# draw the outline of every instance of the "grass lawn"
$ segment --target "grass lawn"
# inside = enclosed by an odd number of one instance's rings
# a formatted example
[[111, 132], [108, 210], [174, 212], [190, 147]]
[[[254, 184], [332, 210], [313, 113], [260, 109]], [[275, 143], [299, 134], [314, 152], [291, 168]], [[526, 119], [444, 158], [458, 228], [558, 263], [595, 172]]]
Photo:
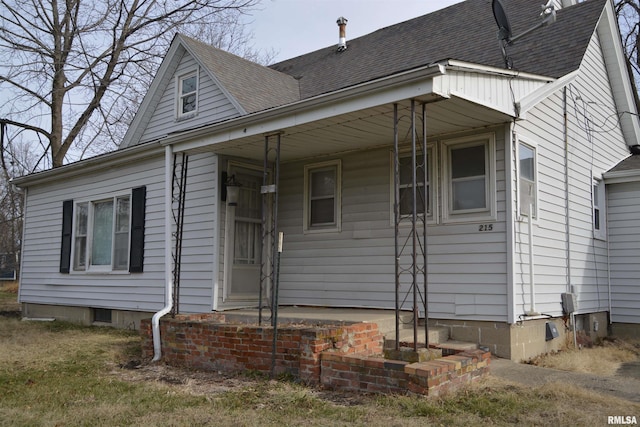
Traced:
[[9, 311], [16, 311], [20, 309], [20, 306], [17, 301], [18, 286], [17, 282], [6, 282], [0, 281], [0, 312]]
[[130, 369], [121, 367], [141, 357], [137, 333], [107, 328], [82, 327], [60, 322], [25, 322], [0, 315], [0, 426], [68, 426], [83, 425], [190, 426], [205, 425], [228, 426], [317, 426], [364, 425], [368, 426], [483, 425], [606, 425], [606, 415], [640, 414], [640, 405], [623, 400], [601, 396], [567, 385], [557, 384], [536, 388], [527, 388], [490, 378], [459, 393], [438, 399], [408, 396], [384, 396], [338, 393], [305, 387], [285, 381], [268, 381], [250, 373], [234, 378], [208, 373], [183, 371], [161, 365]]

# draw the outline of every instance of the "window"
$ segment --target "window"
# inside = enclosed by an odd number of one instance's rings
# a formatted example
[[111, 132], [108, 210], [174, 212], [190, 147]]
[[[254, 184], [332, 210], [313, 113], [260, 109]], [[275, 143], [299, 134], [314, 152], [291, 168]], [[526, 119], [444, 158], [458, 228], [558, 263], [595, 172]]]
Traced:
[[520, 211], [522, 215], [528, 216], [530, 211], [533, 218], [537, 218], [537, 203], [536, 154], [535, 148], [525, 143], [519, 143], [518, 158], [519, 156], [519, 201]]
[[332, 161], [305, 166], [304, 187], [305, 185], [304, 215], [305, 219], [304, 228], [305, 231], [340, 231], [341, 199], [340, 193], [341, 181], [341, 164], [340, 160]]
[[143, 272], [145, 207], [146, 187], [139, 187], [132, 190], [130, 194], [120, 194], [92, 201], [76, 201], [68, 200], [63, 203], [63, 218], [60, 272], [67, 273], [71, 271], [82, 272], [101, 272], [120, 271]]
[[466, 138], [462, 138], [443, 142], [443, 154], [442, 158], [443, 174], [445, 181], [443, 188], [443, 221], [456, 222], [495, 219], [495, 144], [493, 135], [482, 135]]
[[130, 196], [126, 195], [98, 201], [77, 203], [75, 211], [74, 244], [73, 250], [74, 256], [73, 271], [85, 271], [89, 269], [114, 270], [126, 270], [128, 266], [129, 246], [129, 236]]
[[[418, 153], [416, 160], [417, 201], [417, 214], [423, 214], [425, 210], [425, 201], [424, 192], [426, 189], [426, 205], [428, 218], [433, 218], [435, 191], [436, 190], [432, 184], [433, 180], [434, 151], [432, 146], [427, 148], [427, 170], [426, 183], [424, 177], [424, 169], [422, 166], [422, 154]], [[401, 153], [399, 156], [399, 201], [401, 218], [406, 218], [412, 215], [412, 191], [413, 187], [412, 182], [412, 155], [409, 153]], [[394, 214], [393, 209], [394, 197], [393, 193], [394, 185], [393, 167], [394, 157], [392, 151], [391, 156], [391, 205], [392, 219]]]
[[178, 93], [177, 98], [178, 105], [177, 106], [178, 118], [193, 115], [197, 110], [198, 94], [198, 76], [197, 69], [187, 74], [178, 77], [177, 82]]
[[93, 314], [93, 322], [108, 323], [112, 323], [112, 310], [108, 309], [97, 308], [93, 308], [92, 310]]
[[592, 189], [593, 220], [593, 225], [594, 237], [602, 240], [606, 239], [606, 226], [605, 221], [606, 217], [605, 190], [605, 185], [603, 181], [595, 180]]

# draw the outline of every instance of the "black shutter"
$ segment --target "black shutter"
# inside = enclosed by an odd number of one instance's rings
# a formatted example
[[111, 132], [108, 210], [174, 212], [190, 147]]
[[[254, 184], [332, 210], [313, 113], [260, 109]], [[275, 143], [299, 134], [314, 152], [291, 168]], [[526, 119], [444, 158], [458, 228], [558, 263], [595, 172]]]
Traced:
[[70, 271], [71, 251], [72, 235], [73, 213], [73, 200], [68, 200], [63, 202], [63, 211], [62, 236], [60, 262], [60, 273], [68, 274]]
[[132, 192], [131, 215], [131, 240], [130, 249], [129, 272], [134, 273], [138, 273], [143, 272], [144, 246], [145, 224], [146, 187], [133, 188]]

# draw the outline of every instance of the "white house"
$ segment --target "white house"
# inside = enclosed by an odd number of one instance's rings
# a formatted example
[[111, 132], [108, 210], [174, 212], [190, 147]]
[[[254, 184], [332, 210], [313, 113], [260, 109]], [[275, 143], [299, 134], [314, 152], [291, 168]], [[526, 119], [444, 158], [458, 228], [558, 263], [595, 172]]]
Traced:
[[633, 155], [625, 159], [604, 175], [607, 189], [607, 205], [609, 253], [610, 261], [609, 269], [610, 275], [610, 310], [614, 334], [625, 336], [640, 337], [640, 265], [637, 261], [640, 257], [640, 233], [637, 222], [640, 217], [640, 151], [636, 146]]
[[[43, 316], [137, 326], [137, 321], [172, 305], [183, 313], [202, 313], [254, 306], [268, 298], [276, 264], [275, 232], [285, 233], [285, 250], [280, 257], [279, 302], [284, 305], [413, 309], [414, 294], [418, 312], [433, 324], [449, 326], [453, 337], [487, 345], [498, 355], [519, 360], [562, 345], [556, 341], [545, 342], [545, 326], [549, 321], [564, 330], [563, 318], [572, 311], [573, 324], [591, 334], [602, 334], [609, 319], [632, 322], [615, 314], [613, 231], [607, 236], [604, 174], [629, 155], [629, 147], [637, 145], [640, 131], [633, 91], [624, 60], [612, 0], [567, 1], [556, 13], [556, 22], [527, 33], [512, 43], [499, 42], [491, 4], [485, 0], [471, 0], [350, 40], [266, 68], [178, 34], [118, 151], [14, 180], [27, 193], [20, 296], [25, 317]], [[504, 0], [514, 37], [541, 22], [539, 3], [528, 0]], [[233, 183], [241, 184], [237, 206], [228, 203]], [[626, 285], [638, 296], [638, 269]], [[575, 299], [573, 310], [561, 304]]]

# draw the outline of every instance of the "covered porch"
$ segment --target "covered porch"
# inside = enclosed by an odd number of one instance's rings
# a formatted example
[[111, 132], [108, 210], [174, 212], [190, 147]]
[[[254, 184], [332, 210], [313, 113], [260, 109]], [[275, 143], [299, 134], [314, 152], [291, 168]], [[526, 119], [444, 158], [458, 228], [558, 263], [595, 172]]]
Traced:
[[[429, 337], [427, 323], [419, 320], [429, 317], [429, 295], [427, 275], [427, 229], [434, 217], [433, 210], [440, 202], [438, 192], [433, 190], [437, 176], [429, 177], [430, 169], [436, 173], [442, 166], [428, 158], [437, 151], [430, 144], [433, 139], [465, 137], [498, 129], [513, 118], [507, 111], [463, 96], [434, 90], [434, 79], [424, 77], [418, 81], [408, 80], [391, 87], [380, 87], [372, 91], [350, 89], [341, 94], [328, 94], [323, 99], [287, 107], [231, 120], [211, 130], [198, 129], [168, 138], [164, 143], [183, 159], [191, 154], [213, 152], [220, 158], [220, 187], [229, 184], [232, 177], [242, 186], [241, 201], [253, 196], [250, 212], [227, 202], [226, 188], [221, 188], [220, 222], [224, 245], [221, 249], [223, 281], [214, 311], [226, 310], [225, 302], [235, 300], [235, 305], [265, 308], [264, 320], [276, 323], [280, 312], [295, 317], [293, 306], [303, 301], [305, 306], [334, 307], [325, 314], [341, 317], [337, 307], [368, 307], [389, 309], [394, 324], [389, 336], [399, 337], [405, 324], [411, 326], [412, 343], [438, 341]], [[388, 153], [389, 167], [385, 173], [374, 172], [379, 182], [390, 187], [367, 217], [360, 219], [344, 203], [334, 212], [342, 221], [339, 227], [310, 230], [309, 196], [299, 194], [304, 181], [303, 194], [309, 186], [306, 164], [325, 166], [336, 164], [343, 180], [351, 173], [341, 159], [357, 159], [363, 169], [367, 169], [368, 153], [377, 152], [377, 164]], [[318, 292], [331, 295], [331, 286], [320, 290], [317, 281], [305, 290], [293, 289], [291, 283], [304, 276], [326, 282], [322, 269], [338, 273], [354, 286], [344, 292], [363, 296], [360, 302], [333, 296], [318, 298]], [[362, 200], [370, 197], [367, 184], [337, 191], [336, 199]], [[368, 268], [379, 278], [372, 286], [350, 282], [349, 273]], [[311, 240], [323, 255], [307, 255], [315, 261], [302, 261], [288, 255], [306, 251]], [[243, 222], [242, 256], [238, 257], [239, 216]], [[284, 294], [277, 295], [280, 276], [287, 277]], [[400, 155], [414, 159], [406, 163], [411, 169], [401, 171]], [[359, 249], [341, 245], [343, 238], [358, 242]], [[280, 232], [284, 232], [284, 252], [281, 256], [278, 249]], [[375, 264], [378, 257], [386, 258], [385, 265]], [[184, 194], [189, 183], [181, 182], [183, 188], [177, 194]], [[263, 321], [263, 310], [256, 309], [259, 321]], [[233, 284], [233, 276], [242, 278], [242, 283]], [[304, 176], [291, 170], [303, 168]], [[359, 256], [353, 264], [348, 256]], [[377, 295], [369, 301], [365, 295]]]

